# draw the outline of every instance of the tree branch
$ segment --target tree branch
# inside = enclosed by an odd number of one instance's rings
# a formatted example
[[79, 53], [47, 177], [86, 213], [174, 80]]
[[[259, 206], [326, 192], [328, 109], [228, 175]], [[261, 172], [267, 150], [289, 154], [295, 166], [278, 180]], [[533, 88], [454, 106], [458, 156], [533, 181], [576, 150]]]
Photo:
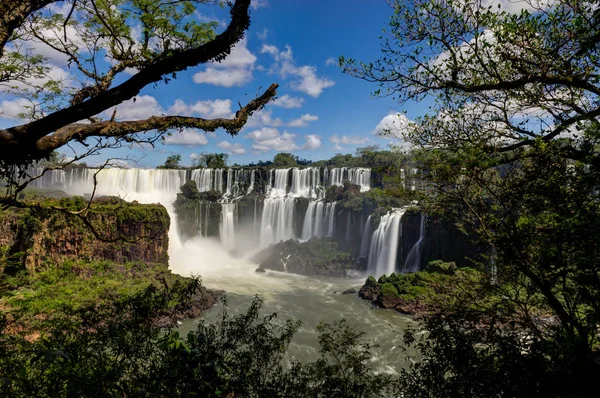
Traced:
[[43, 137], [62, 128], [67, 125], [89, 118], [138, 94], [140, 90], [150, 84], [163, 79], [163, 77], [209, 61], [222, 61], [228, 55], [235, 44], [242, 39], [250, 23], [249, 9], [251, 0], [237, 0], [231, 9], [231, 21], [227, 29], [213, 40], [196, 48], [188, 50], [174, 50], [141, 70], [125, 82], [81, 103], [73, 105], [55, 112], [41, 119], [0, 131], [0, 141], [4, 141], [4, 145], [0, 150], [0, 156], [9, 159], [13, 157], [9, 154], [14, 152], [14, 144], [25, 147], [35, 151], [38, 141]]
[[164, 131], [177, 128], [197, 128], [206, 131], [213, 131], [219, 128], [224, 128], [232, 135], [236, 135], [245, 124], [252, 113], [261, 109], [276, 96], [278, 85], [274, 83], [260, 96], [253, 100], [236, 112], [235, 118], [231, 119], [220, 118], [216, 119], [210, 119], [182, 116], [153, 116], [145, 120], [133, 121], [105, 121], [88, 124], [74, 123], [57, 130], [54, 134], [42, 137], [36, 143], [36, 152], [43, 154], [47, 154], [73, 140], [84, 140], [89, 137], [123, 137], [135, 133], [155, 130]]

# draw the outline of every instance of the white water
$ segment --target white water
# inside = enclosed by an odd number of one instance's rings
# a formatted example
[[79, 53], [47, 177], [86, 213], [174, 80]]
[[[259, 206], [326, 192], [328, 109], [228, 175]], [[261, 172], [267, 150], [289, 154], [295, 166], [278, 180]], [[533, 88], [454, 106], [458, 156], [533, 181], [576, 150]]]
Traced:
[[220, 232], [221, 242], [226, 250], [231, 250], [235, 248], [236, 240], [236, 203], [222, 203], [222, 209], [220, 225]]
[[371, 238], [372, 220], [372, 216], [370, 215], [369, 215], [365, 224], [365, 226], [363, 230], [363, 235], [361, 243], [360, 256], [362, 258], [368, 258], [370, 244]]
[[371, 239], [371, 243], [369, 251], [368, 264], [369, 273], [373, 275], [377, 278], [384, 274], [388, 275], [392, 273], [396, 272], [396, 264], [399, 240], [401, 233], [401, 219], [406, 209], [397, 209], [381, 217], [380, 222]]
[[424, 239], [425, 235], [425, 228], [426, 216], [423, 212], [420, 215], [420, 227], [419, 238], [417, 242], [413, 246], [410, 251], [406, 258], [403, 270], [409, 272], [416, 272], [420, 270], [422, 249]]

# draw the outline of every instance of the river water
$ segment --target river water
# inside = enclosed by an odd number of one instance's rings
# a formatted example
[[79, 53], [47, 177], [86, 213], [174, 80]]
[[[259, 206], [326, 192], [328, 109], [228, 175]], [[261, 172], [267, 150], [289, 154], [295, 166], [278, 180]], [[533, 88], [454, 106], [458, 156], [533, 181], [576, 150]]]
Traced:
[[[290, 345], [288, 354], [302, 361], [309, 361], [318, 358], [318, 338], [316, 332], [317, 325], [321, 322], [331, 323], [343, 319], [358, 330], [367, 333], [364, 338], [379, 345], [373, 352], [372, 362], [376, 371], [395, 374], [399, 368], [406, 365], [405, 354], [401, 347], [402, 331], [414, 322], [408, 317], [388, 310], [373, 308], [369, 302], [359, 299], [356, 294], [340, 294], [350, 287], [360, 288], [365, 279], [327, 278], [318, 278], [273, 271], [262, 273], [254, 272], [258, 265], [247, 259], [234, 259], [225, 252], [219, 242], [208, 239], [195, 238], [180, 245], [175, 243], [170, 251], [170, 267], [173, 272], [184, 276], [199, 275], [205, 287], [227, 291], [228, 298], [228, 313], [235, 314], [245, 311], [256, 294], [264, 300], [263, 309], [264, 315], [277, 312], [276, 322], [282, 323], [289, 319], [301, 321], [301, 327]], [[204, 315], [208, 322], [219, 317], [222, 309], [220, 303]], [[199, 320], [186, 320], [181, 327], [184, 333], [193, 329]]]

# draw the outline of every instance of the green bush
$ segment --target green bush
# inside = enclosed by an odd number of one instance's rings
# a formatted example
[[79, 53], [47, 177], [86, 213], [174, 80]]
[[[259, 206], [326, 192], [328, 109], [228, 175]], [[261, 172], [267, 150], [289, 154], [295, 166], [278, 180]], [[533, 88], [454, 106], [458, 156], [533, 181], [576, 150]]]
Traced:
[[384, 298], [398, 298], [399, 296], [398, 291], [394, 285], [388, 282], [385, 283], [384, 282], [380, 289], [380, 295]]

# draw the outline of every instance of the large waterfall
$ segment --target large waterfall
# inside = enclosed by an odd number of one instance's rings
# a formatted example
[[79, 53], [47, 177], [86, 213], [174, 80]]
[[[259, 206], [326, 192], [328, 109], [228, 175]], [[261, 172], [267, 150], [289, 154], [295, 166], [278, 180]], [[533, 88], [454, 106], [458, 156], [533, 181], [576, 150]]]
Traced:
[[369, 273], [379, 276], [385, 274], [389, 275], [397, 270], [396, 265], [400, 234], [401, 234], [401, 219], [406, 209], [396, 209], [382, 216], [379, 225], [373, 234], [369, 251], [368, 263], [369, 269]]
[[[383, 216], [377, 225], [370, 214], [364, 224], [363, 214], [355, 221], [351, 212], [324, 200], [326, 189], [331, 186], [343, 185], [344, 181], [349, 181], [359, 186], [362, 192], [371, 189], [371, 170], [366, 168], [324, 168], [308, 167], [263, 170], [238, 168], [220, 169], [169, 170], [163, 169], [125, 169], [111, 168], [101, 169], [77, 168], [49, 171], [33, 182], [33, 186], [63, 190], [71, 194], [85, 195], [90, 194], [94, 185], [94, 175], [97, 181], [96, 195], [116, 195], [128, 200], [137, 200], [144, 203], [160, 202], [167, 207], [175, 225], [177, 220], [173, 213], [172, 204], [182, 185], [189, 180], [195, 181], [200, 192], [216, 191], [221, 198], [218, 204], [207, 201], [200, 202], [194, 212], [197, 222], [196, 232], [199, 237], [209, 236], [209, 229], [217, 233], [222, 246], [226, 250], [238, 249], [245, 240], [255, 242], [242, 248], [242, 252], [253, 249], [264, 248], [271, 244], [291, 239], [307, 240], [313, 237], [334, 237], [345, 240], [347, 245], [356, 245], [356, 255], [368, 260], [369, 271], [377, 276], [396, 270], [401, 218], [405, 211], [398, 209]], [[241, 199], [249, 194], [256, 195], [250, 205], [245, 204], [245, 210], [250, 216], [245, 231], [241, 232], [240, 212], [238, 208]], [[420, 238], [409, 256], [411, 269], [418, 269], [424, 229], [422, 222]], [[218, 208], [221, 213], [218, 228], [210, 227], [210, 216]], [[172, 228], [170, 234], [172, 245], [182, 245], [176, 229]], [[414, 175], [415, 171], [411, 169], [405, 174]]]
[[421, 255], [423, 243], [425, 235], [425, 229], [426, 215], [423, 213], [421, 213], [420, 218], [419, 239], [411, 249], [406, 258], [403, 270], [410, 272], [415, 272], [419, 271], [421, 263]]

